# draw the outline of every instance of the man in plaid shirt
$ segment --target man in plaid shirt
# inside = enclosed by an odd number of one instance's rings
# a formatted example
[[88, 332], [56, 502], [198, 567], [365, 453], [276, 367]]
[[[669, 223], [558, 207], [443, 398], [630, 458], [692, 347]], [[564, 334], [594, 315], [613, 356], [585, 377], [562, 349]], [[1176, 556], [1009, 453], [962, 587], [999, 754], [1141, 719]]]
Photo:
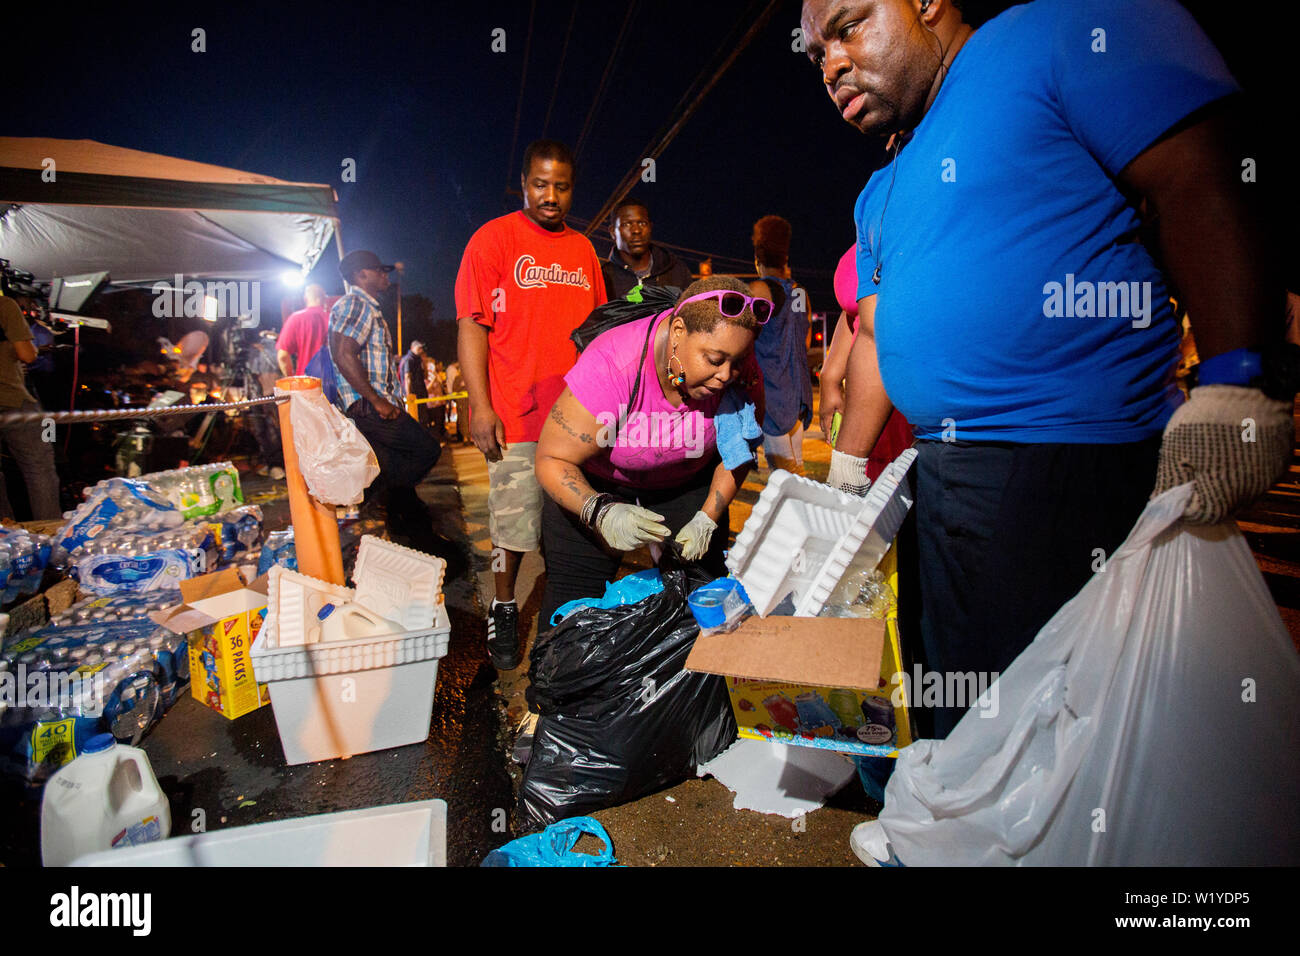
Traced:
[[447, 559], [449, 577], [453, 567], [464, 568], [464, 562], [453, 544], [433, 532], [430, 515], [414, 489], [440, 458], [441, 444], [404, 411], [392, 341], [377, 298], [389, 288], [388, 273], [395, 267], [383, 264], [373, 252], [360, 250], [343, 257], [338, 267], [348, 292], [331, 308], [328, 341], [331, 360], [338, 371], [339, 403], [371, 445], [380, 466], [381, 491], [386, 492], [389, 532], [409, 538], [411, 546]]

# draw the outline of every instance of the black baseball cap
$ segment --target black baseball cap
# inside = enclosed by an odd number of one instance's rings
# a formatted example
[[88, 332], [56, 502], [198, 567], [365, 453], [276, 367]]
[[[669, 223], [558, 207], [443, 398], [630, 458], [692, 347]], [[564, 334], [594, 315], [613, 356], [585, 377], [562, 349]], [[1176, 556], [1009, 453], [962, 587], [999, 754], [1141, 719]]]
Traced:
[[396, 268], [392, 265], [383, 264], [376, 254], [367, 250], [356, 250], [346, 255], [340, 260], [338, 268], [341, 276], [345, 282], [350, 282], [353, 274], [363, 269], [380, 269], [386, 272], [391, 272]]

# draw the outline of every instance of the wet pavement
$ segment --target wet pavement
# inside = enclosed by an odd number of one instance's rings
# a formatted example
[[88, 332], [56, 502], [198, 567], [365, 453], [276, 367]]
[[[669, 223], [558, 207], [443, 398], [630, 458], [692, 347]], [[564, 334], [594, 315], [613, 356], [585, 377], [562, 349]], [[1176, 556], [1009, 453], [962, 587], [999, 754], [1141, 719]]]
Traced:
[[[486, 468], [481, 454], [471, 447], [447, 446], [440, 464], [420, 490], [434, 515], [437, 531], [463, 545], [477, 573], [449, 582], [444, 590], [451, 623], [450, 651], [439, 664], [429, 738], [424, 743], [315, 764], [286, 767], [269, 705], [231, 722], [185, 695], [142, 743], [173, 807], [173, 835], [187, 832], [202, 822], [208, 830], [435, 797], [448, 802], [448, 863], [453, 866], [477, 865], [487, 851], [513, 838], [514, 794], [522, 775], [507, 757], [513, 726], [526, 711], [527, 657], [518, 669], [498, 675], [485, 657], [483, 609], [492, 596], [491, 547], [486, 524]], [[593, 814], [609, 830], [619, 862], [628, 865], [856, 865], [847, 843], [850, 829], [879, 810], [855, 780], [801, 822], [732, 808], [730, 791], [712, 778], [689, 780], [639, 800]], [[1240, 521], [1283, 616], [1300, 645], [1300, 473], [1300, 466]], [[39, 865], [39, 792], [0, 778], [0, 866]], [[539, 554], [524, 557], [518, 593], [530, 646], [545, 573]], [[243, 478], [248, 497], [264, 507], [267, 531], [289, 524], [283, 486], [250, 475]], [[730, 528], [738, 532], [766, 482], [765, 466], [752, 472], [730, 510]], [[808, 476], [824, 480], [830, 453], [815, 427], [804, 445]], [[345, 563], [349, 568], [359, 533], [383, 530], [372, 520], [351, 528], [344, 538]], [[645, 566], [628, 562], [625, 572]]]
[[[512, 795], [506, 760], [503, 714], [493, 687], [497, 675], [484, 656], [484, 620], [473, 588], [464, 577], [447, 585], [444, 595], [451, 624], [450, 652], [439, 662], [429, 738], [418, 744], [314, 764], [286, 767], [271, 705], [230, 721], [185, 694], [141, 743], [170, 802], [174, 835], [338, 811], [435, 798], [448, 802], [447, 860], [450, 866], [476, 865], [488, 851], [513, 837], [506, 829]], [[0, 865], [39, 866], [39, 791], [5, 778], [0, 785], [0, 803], [6, 823], [0, 830]], [[459, 496], [449, 454], [419, 490], [433, 512], [439, 531], [462, 544], [465, 540]], [[265, 479], [245, 476], [245, 491], [264, 508], [266, 530], [288, 526], [288, 509], [281, 482], [276, 489]], [[345, 560], [356, 541], [355, 532], [345, 538]], [[375, 522], [363, 522], [360, 531], [375, 530]]]
[[[627, 866], [861, 866], [849, 848], [849, 835], [854, 825], [874, 817], [881, 807], [865, 793], [856, 777], [822, 807], [799, 819], [734, 809], [734, 794], [714, 778], [690, 779], [634, 801], [590, 814], [609, 832], [619, 864]], [[453, 464], [459, 478], [465, 525], [476, 566], [481, 604], [489, 604], [495, 591], [490, 566], [491, 545], [487, 524], [487, 471], [483, 455], [471, 446], [452, 447]], [[501, 674], [497, 688], [507, 712], [511, 738], [527, 711], [528, 655], [537, 633], [537, 615], [545, 582], [544, 564], [537, 551], [524, 555], [516, 588], [524, 651], [519, 668]], [[760, 452], [759, 466], [751, 472], [729, 512], [731, 531], [739, 532], [767, 481], [768, 470]], [[829, 461], [829, 446], [810, 440], [805, 445], [806, 469], [809, 476], [824, 480]], [[621, 573], [630, 573], [650, 566], [648, 552], [643, 549], [627, 555]], [[588, 835], [577, 846], [579, 852], [598, 852], [598, 841]], [[516, 793], [524, 777], [521, 766], [508, 764]]]

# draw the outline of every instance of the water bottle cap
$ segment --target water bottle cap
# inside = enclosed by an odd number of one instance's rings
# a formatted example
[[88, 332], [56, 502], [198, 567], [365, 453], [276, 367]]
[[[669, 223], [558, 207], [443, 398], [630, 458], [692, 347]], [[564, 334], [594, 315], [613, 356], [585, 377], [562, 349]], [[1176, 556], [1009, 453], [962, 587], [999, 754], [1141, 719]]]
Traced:
[[116, 741], [112, 734], [103, 733], [91, 737], [85, 744], [82, 749], [83, 754], [99, 753], [110, 749], [116, 746]]

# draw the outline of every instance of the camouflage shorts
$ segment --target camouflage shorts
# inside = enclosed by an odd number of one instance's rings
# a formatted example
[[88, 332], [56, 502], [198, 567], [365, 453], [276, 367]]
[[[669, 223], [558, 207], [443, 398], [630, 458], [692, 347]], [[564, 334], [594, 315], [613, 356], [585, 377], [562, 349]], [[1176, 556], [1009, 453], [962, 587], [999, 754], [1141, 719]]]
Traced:
[[489, 530], [493, 545], [514, 551], [525, 552], [537, 549], [540, 545], [540, 522], [543, 494], [535, 474], [536, 442], [513, 442], [503, 453], [502, 461], [488, 462], [489, 480], [488, 506], [489, 510]]

